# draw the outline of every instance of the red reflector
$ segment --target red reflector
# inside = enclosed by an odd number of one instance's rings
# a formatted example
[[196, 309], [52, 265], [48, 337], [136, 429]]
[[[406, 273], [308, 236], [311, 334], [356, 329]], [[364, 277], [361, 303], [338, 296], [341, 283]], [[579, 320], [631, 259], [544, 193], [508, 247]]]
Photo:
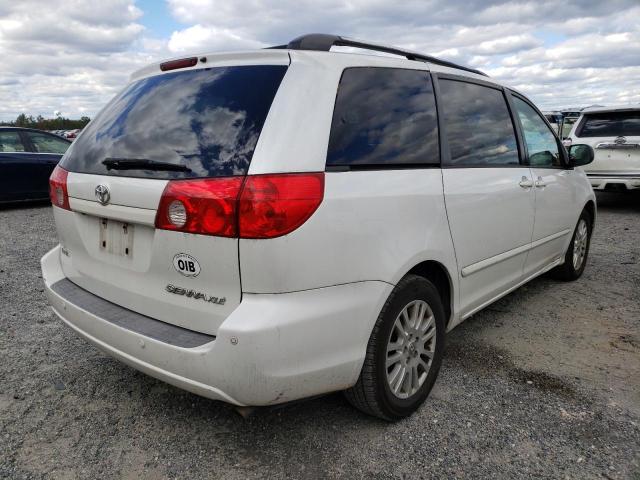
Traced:
[[288, 234], [303, 224], [315, 211], [322, 202], [324, 191], [324, 173], [302, 173], [300, 174], [274, 174], [251, 176], [247, 176], [241, 195], [239, 205], [239, 229], [241, 238], [252, 238], [257, 239], [272, 238]]
[[67, 188], [67, 180], [68, 172], [59, 166], [56, 166], [51, 175], [49, 181], [49, 188], [50, 198], [52, 205], [68, 210], [70, 210], [69, 200]]
[[228, 237], [237, 237], [236, 203], [244, 177], [227, 177], [225, 178], [185, 180], [170, 181], [165, 188], [157, 211], [155, 224], [157, 228], [200, 234]]
[[188, 58], [181, 59], [173, 60], [161, 63], [160, 66], [161, 71], [166, 71], [183, 68], [191, 67], [197, 65], [197, 57], [192, 57]]

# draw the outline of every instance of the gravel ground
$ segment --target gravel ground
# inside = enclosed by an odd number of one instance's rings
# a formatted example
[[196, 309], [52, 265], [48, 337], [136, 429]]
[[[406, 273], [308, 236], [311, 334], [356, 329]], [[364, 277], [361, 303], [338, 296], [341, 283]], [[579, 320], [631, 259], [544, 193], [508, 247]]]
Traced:
[[231, 407], [186, 393], [128, 368], [96, 350], [63, 325], [48, 309], [40, 277], [39, 258], [56, 243], [50, 207], [43, 206], [0, 209], [0, 477], [7, 478], [392, 478], [575, 478], [640, 479], [640, 195], [603, 194], [599, 198], [599, 217], [587, 270], [581, 280], [563, 285], [543, 276], [474, 316], [450, 334], [442, 372], [429, 400], [414, 416], [393, 425], [358, 414], [337, 394], [276, 408], [259, 410], [245, 420]]

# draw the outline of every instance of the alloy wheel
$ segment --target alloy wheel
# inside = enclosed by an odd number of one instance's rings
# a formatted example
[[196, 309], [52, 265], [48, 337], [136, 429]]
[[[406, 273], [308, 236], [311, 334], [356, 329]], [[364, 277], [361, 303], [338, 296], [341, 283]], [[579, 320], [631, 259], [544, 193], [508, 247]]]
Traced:
[[405, 399], [415, 394], [425, 382], [435, 353], [436, 337], [436, 324], [433, 312], [427, 303], [422, 300], [415, 300], [406, 305], [401, 311], [397, 317], [392, 328], [387, 345], [386, 363], [387, 383], [392, 393], [398, 398]]

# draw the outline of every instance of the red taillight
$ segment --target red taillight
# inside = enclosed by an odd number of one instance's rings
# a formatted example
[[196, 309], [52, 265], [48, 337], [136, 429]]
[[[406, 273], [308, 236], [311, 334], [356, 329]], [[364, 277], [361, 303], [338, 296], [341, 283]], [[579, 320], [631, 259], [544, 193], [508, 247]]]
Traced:
[[237, 221], [236, 208], [237, 200], [243, 181], [245, 177], [229, 177], [225, 178], [170, 181], [166, 186], [160, 201], [156, 217], [156, 227], [161, 229], [172, 230], [201, 234], [229, 237], [237, 237]]
[[278, 237], [291, 232], [303, 224], [315, 211], [322, 201], [324, 192], [324, 173], [313, 173], [309, 174], [282, 174], [247, 176], [239, 202], [239, 223], [240, 237], [260, 239]]
[[67, 180], [68, 172], [59, 166], [56, 166], [51, 175], [49, 181], [49, 188], [51, 204], [67, 210], [70, 210], [69, 200], [67, 188]]
[[188, 58], [181, 59], [168, 61], [160, 64], [161, 71], [167, 71], [171, 70], [191, 67], [197, 65], [197, 57], [192, 57]]
[[315, 211], [322, 201], [324, 190], [324, 173], [319, 173], [301, 174], [279, 174], [221, 178], [171, 181], [166, 186], [160, 201], [156, 217], [156, 228], [216, 236], [261, 239], [278, 237], [291, 232], [303, 224]]

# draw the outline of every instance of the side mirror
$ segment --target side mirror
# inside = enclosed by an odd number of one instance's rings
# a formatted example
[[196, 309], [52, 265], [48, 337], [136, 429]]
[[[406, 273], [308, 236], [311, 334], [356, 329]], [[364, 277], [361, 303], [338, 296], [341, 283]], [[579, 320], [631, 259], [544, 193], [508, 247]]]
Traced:
[[569, 159], [572, 166], [583, 166], [591, 163], [594, 159], [594, 151], [592, 147], [588, 145], [584, 144], [576, 144], [570, 146], [568, 150], [569, 155]]

